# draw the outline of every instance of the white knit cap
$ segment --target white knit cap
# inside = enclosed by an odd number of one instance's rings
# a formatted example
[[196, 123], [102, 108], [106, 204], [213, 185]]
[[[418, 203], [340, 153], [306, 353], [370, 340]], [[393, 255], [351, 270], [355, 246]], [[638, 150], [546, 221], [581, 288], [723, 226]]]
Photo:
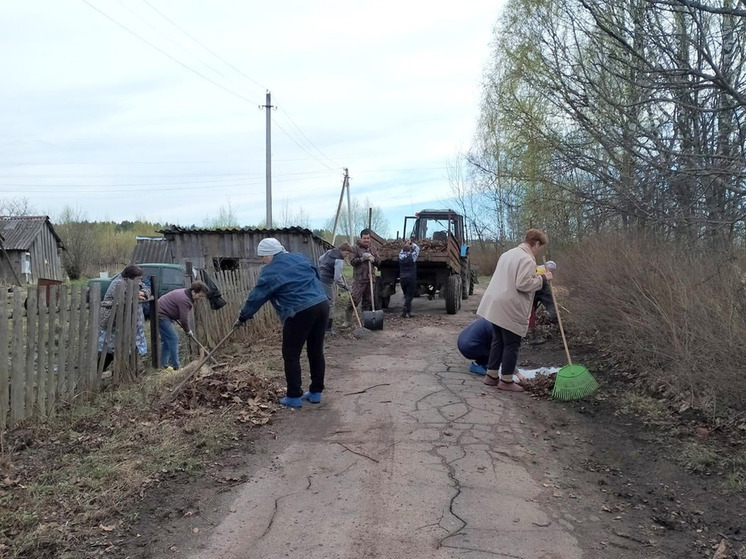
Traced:
[[265, 238], [259, 242], [257, 249], [257, 254], [260, 256], [268, 256], [277, 254], [281, 252], [286, 252], [283, 246], [277, 239], [273, 238]]

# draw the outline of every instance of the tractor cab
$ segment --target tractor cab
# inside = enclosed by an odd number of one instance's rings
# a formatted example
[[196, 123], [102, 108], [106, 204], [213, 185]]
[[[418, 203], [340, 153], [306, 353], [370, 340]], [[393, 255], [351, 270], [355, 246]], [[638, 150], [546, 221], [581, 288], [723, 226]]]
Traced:
[[466, 256], [468, 248], [465, 244], [465, 234], [463, 217], [452, 210], [422, 210], [414, 215], [406, 217], [402, 237], [417, 241], [430, 240], [428, 241], [447, 243], [451, 236], [458, 245], [461, 258]]

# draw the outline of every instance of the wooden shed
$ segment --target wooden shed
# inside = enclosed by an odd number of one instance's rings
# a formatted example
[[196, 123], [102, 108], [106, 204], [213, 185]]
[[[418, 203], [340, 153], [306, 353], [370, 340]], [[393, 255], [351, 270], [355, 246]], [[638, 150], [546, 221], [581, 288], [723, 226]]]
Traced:
[[2, 237], [0, 255], [0, 280], [6, 283], [18, 284], [59, 283], [64, 279], [60, 256], [61, 251], [64, 250], [64, 245], [47, 216], [0, 216], [0, 233]]
[[191, 261], [196, 267], [217, 270], [233, 270], [261, 265], [261, 258], [256, 255], [257, 244], [263, 239], [270, 237], [276, 238], [290, 252], [298, 252], [304, 254], [317, 264], [319, 256], [333, 246], [314, 234], [308, 229], [300, 227], [293, 227], [266, 229], [250, 228], [215, 229], [185, 228], [177, 226], [170, 226], [158, 232], [167, 239], [174, 262]]

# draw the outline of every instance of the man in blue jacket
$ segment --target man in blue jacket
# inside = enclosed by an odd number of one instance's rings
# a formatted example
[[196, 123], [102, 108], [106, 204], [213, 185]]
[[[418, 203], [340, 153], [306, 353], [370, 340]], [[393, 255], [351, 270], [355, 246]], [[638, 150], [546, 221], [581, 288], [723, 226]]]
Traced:
[[[320, 280], [319, 271], [306, 256], [298, 253], [288, 253], [277, 239], [267, 237], [258, 244], [257, 253], [265, 264], [254, 287], [249, 294], [234, 327], [238, 327], [250, 319], [267, 301], [271, 302], [283, 324], [282, 352], [287, 386], [287, 395], [279, 400], [280, 404], [290, 407], [301, 408], [303, 399], [313, 403], [319, 403], [324, 386], [325, 364], [323, 345], [329, 313], [328, 300]], [[302, 348], [305, 343], [310, 368], [311, 382], [308, 392], [303, 393], [300, 359]]]

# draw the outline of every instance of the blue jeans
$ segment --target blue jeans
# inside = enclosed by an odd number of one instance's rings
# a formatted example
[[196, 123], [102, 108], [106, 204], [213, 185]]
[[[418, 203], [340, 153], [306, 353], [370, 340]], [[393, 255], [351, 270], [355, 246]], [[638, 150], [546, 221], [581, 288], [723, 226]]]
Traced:
[[161, 367], [171, 366], [175, 369], [180, 368], [179, 359], [179, 339], [172, 322], [170, 319], [159, 319], [159, 330], [161, 341]]

